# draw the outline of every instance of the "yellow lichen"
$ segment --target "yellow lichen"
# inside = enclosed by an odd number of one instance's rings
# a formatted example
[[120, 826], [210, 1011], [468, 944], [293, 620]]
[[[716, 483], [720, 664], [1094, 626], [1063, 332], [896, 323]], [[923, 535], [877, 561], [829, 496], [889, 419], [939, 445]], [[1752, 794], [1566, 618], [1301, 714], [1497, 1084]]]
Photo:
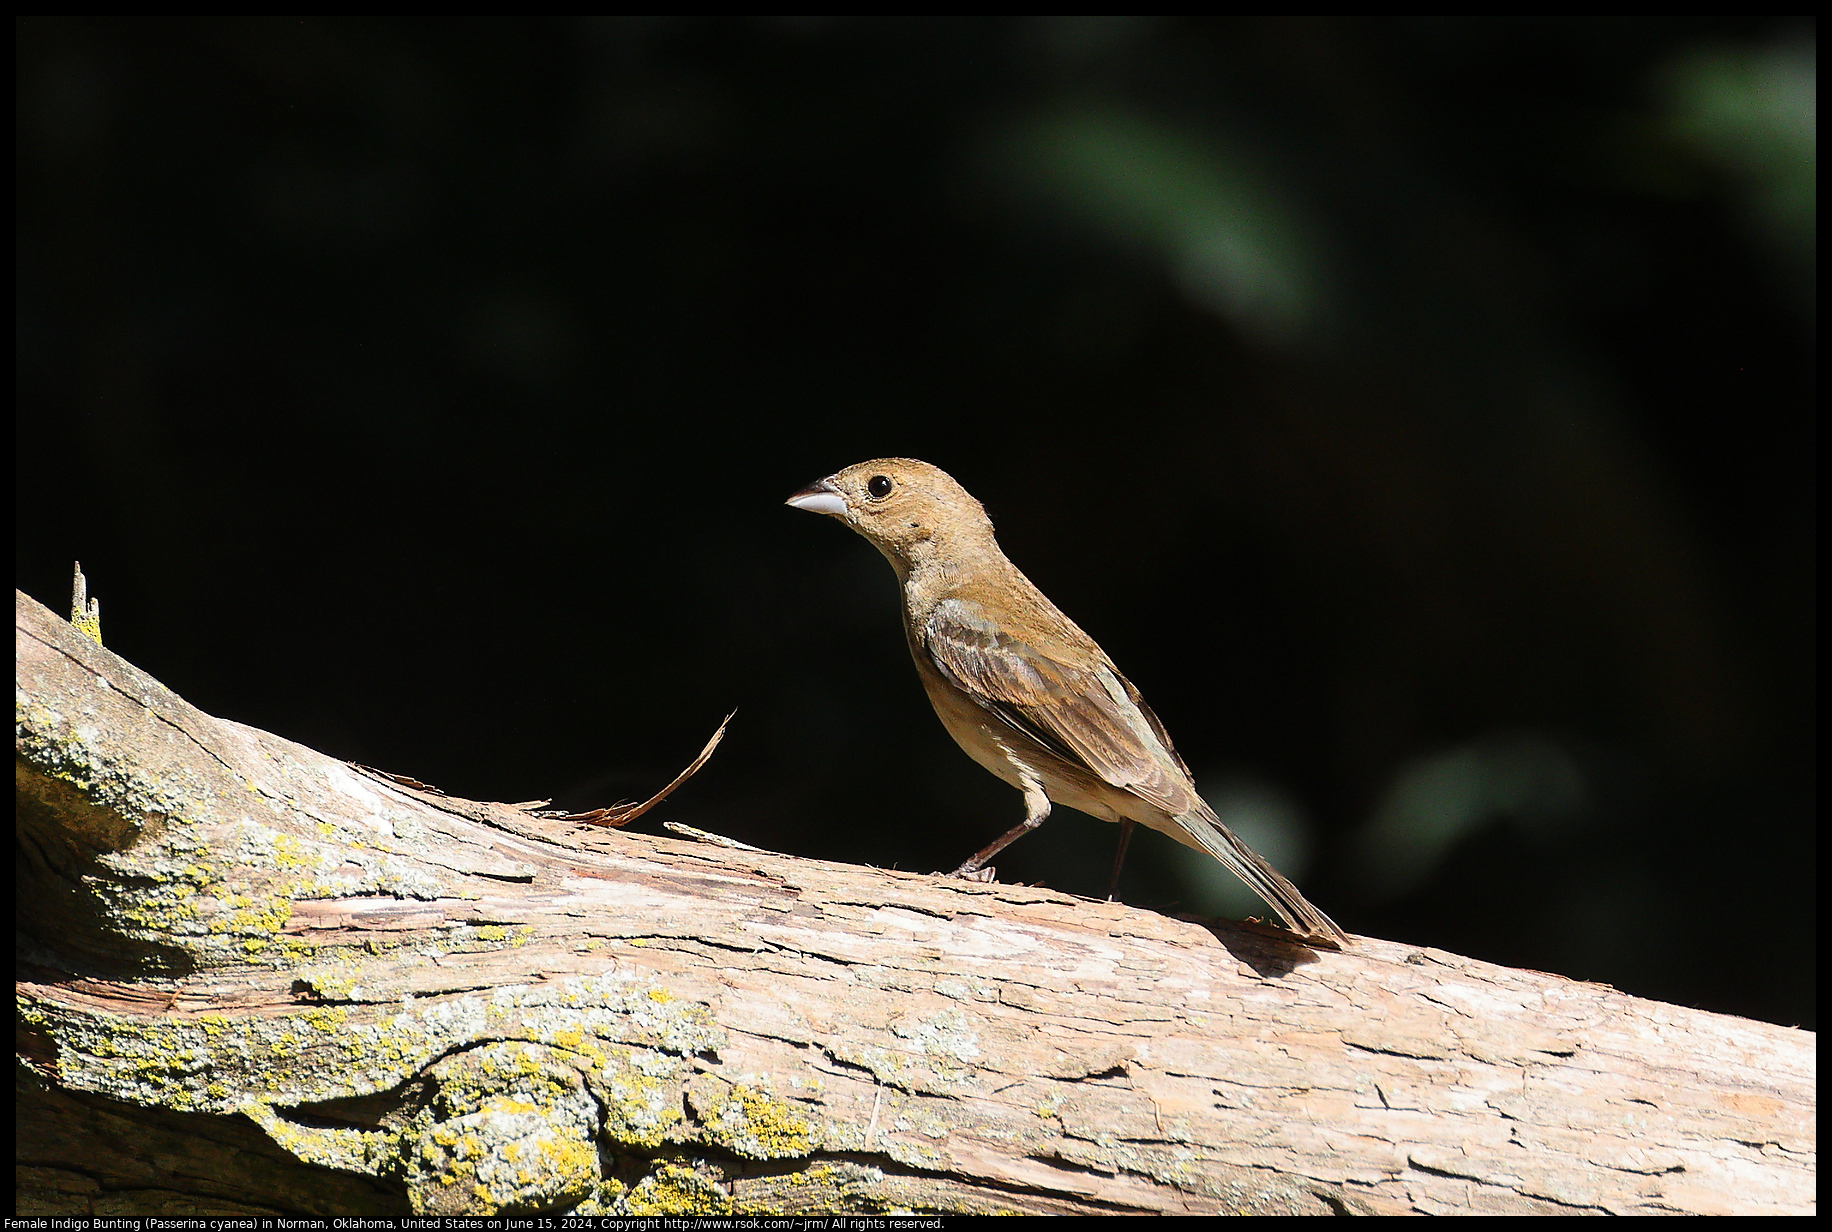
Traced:
[[713, 1102], [706, 1110], [703, 1119], [710, 1138], [738, 1154], [757, 1159], [789, 1158], [810, 1154], [815, 1146], [809, 1121], [789, 1103], [748, 1084], [734, 1084], [725, 1100]]
[[733, 1207], [729, 1196], [715, 1184], [692, 1169], [669, 1162], [662, 1162], [615, 1204], [616, 1213], [636, 1217], [729, 1215]]

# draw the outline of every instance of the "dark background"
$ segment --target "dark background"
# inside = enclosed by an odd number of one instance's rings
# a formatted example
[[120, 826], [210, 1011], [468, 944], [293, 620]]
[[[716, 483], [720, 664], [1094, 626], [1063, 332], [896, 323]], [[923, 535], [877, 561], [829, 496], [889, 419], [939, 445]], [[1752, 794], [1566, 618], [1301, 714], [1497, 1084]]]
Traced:
[[[728, 709], [739, 714], [706, 770], [637, 828], [672, 818], [791, 854], [925, 870], [949, 867], [1021, 816], [1019, 796], [958, 753], [930, 712], [906, 658], [889, 567], [844, 527], [781, 506], [790, 491], [856, 460], [897, 453], [938, 463], [987, 504], [1009, 554], [1145, 690], [1217, 808], [1348, 928], [1789, 1024], [1815, 1020], [1814, 26], [1791, 20], [298, 21], [21, 20], [17, 35], [17, 585], [61, 612], [78, 557], [100, 599], [107, 644], [206, 710], [475, 798], [597, 805], [649, 793], [687, 762]], [[1066, 811], [1000, 858], [1001, 877], [1101, 893], [1115, 830]], [[1213, 864], [1142, 834], [1121, 897], [1164, 910], [1254, 912]]]

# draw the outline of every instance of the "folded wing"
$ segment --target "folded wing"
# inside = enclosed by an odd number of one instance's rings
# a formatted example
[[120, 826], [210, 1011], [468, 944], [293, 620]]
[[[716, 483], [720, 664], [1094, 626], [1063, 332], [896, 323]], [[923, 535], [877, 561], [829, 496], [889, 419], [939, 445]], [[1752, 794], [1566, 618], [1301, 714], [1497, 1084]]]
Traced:
[[1012, 637], [968, 600], [951, 599], [940, 602], [922, 629], [923, 647], [939, 672], [975, 702], [1064, 761], [1163, 810], [1201, 847], [1240, 877], [1297, 931], [1347, 942], [1347, 934], [1313, 905], [1285, 878], [1235, 836], [1196, 793], [1193, 780], [1161, 724], [1133, 686], [1104, 659], [1079, 665], [1068, 662], [1074, 652], [1047, 649]]
[[993, 714], [1028, 735], [1064, 761], [1089, 771], [1109, 785], [1132, 793], [1174, 816], [1198, 806], [1189, 774], [1160, 723], [1133, 686], [1104, 660], [1083, 666], [1064, 661], [1070, 656], [1013, 638], [968, 601], [951, 598], [938, 604], [923, 628], [924, 649], [941, 674]]

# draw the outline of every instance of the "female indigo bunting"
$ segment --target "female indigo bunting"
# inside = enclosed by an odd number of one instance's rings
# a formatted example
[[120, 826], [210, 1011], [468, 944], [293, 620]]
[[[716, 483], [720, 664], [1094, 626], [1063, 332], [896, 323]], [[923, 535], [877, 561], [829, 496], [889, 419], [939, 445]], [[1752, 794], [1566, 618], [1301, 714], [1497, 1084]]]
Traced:
[[1223, 825], [1200, 795], [1161, 722], [1098, 645], [1050, 602], [1002, 553], [983, 507], [945, 472], [922, 461], [892, 458], [859, 463], [796, 492], [788, 505], [840, 518], [888, 558], [901, 584], [904, 629], [922, 684], [944, 726], [970, 757], [1024, 794], [1027, 818], [954, 871], [970, 875], [1006, 845], [1043, 822], [1053, 801], [1121, 825], [1120, 858], [1134, 823], [1141, 823], [1213, 856], [1245, 882], [1298, 933], [1347, 943], [1347, 934]]

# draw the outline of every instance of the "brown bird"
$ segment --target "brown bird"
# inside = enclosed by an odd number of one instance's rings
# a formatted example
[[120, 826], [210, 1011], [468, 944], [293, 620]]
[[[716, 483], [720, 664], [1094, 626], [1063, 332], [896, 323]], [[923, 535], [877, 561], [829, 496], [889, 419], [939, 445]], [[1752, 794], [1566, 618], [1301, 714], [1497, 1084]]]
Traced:
[[1115, 879], [1135, 822], [1210, 854], [1243, 880], [1296, 932], [1347, 944], [1348, 935], [1224, 826], [1200, 795], [1163, 725], [1099, 646], [1041, 593], [1002, 553], [983, 507], [948, 474], [920, 460], [890, 458], [856, 464], [791, 495], [788, 505], [839, 518], [872, 543], [890, 562], [901, 584], [904, 631], [922, 683], [943, 725], [972, 759], [1024, 793], [1026, 819], [955, 870], [957, 877], [973, 873], [1011, 842], [1044, 822], [1053, 801], [1122, 826]]

